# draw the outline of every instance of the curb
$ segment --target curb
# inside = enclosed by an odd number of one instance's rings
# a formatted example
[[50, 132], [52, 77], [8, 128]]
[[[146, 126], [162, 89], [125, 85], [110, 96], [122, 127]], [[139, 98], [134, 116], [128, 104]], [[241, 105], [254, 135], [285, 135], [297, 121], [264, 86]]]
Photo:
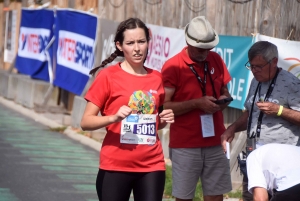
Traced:
[[[42, 115], [44, 114], [37, 113], [34, 111], [28, 108], [23, 107], [23, 106], [16, 103], [14, 101], [8, 100], [0, 96], [0, 103], [7, 107], [28, 117], [33, 119], [37, 122], [49, 127], [49, 128], [53, 128], [64, 127], [64, 125], [60, 124], [55, 121], [44, 116]], [[63, 131], [65, 132], [62, 133], [75, 140], [94, 149], [99, 152], [101, 148], [102, 144], [93, 139], [90, 138], [82, 135], [72, 130], [71, 126], [69, 126]]]
[[71, 126], [68, 126], [64, 131], [63, 133], [72, 139], [73, 139], [80, 142], [81, 143], [90, 147], [94, 149], [99, 152], [101, 148], [102, 144], [103, 143], [98, 142], [95, 140], [80, 134], [79, 134], [72, 130]]
[[13, 110], [33, 119], [37, 122], [39, 122], [51, 128], [63, 127], [64, 126], [56, 122], [55, 121], [45, 117], [42, 115], [22, 106], [22, 105], [17, 104], [14, 102], [10, 100], [5, 99], [2, 97], [0, 97], [0, 103], [1, 103], [7, 107], [8, 107]]

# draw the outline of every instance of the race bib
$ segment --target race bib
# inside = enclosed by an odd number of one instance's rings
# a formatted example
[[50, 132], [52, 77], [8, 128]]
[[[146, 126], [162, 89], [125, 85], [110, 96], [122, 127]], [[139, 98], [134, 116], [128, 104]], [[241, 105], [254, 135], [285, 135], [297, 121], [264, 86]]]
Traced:
[[203, 138], [210, 137], [211, 137], [215, 136], [214, 127], [213, 116], [210, 114], [200, 115], [201, 121], [201, 125]]
[[150, 145], [155, 144], [156, 140], [156, 119], [157, 115], [155, 114], [132, 114], [122, 120], [121, 127], [120, 143], [131, 144], [146, 144]]

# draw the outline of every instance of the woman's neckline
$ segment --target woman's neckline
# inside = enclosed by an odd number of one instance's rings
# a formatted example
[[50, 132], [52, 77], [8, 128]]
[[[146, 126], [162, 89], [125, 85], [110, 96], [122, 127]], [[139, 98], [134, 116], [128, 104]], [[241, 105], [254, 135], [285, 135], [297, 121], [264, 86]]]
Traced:
[[143, 66], [141, 70], [141, 72], [137, 72], [130, 66], [129, 65], [127, 62], [120, 62], [119, 65], [122, 71], [123, 71], [129, 74], [136, 76], [144, 76], [148, 75], [148, 73], [147, 69]]

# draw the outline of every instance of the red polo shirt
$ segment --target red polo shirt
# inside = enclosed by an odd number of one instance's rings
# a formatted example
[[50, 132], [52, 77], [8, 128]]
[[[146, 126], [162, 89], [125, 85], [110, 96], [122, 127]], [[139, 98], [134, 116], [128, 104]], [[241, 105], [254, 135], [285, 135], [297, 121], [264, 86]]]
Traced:
[[[201, 98], [203, 96], [199, 81], [189, 67], [189, 65], [193, 65], [195, 70], [203, 81], [204, 75], [204, 63], [200, 66], [192, 61], [189, 57], [186, 51], [187, 47], [185, 47], [182, 51], [167, 61], [162, 68], [162, 72], [164, 87], [175, 88], [175, 92], [172, 98], [172, 101], [177, 102], [181, 102], [193, 99]], [[184, 148], [216, 146], [221, 144], [220, 136], [225, 130], [225, 129], [222, 111], [219, 111], [213, 114], [215, 136], [204, 138], [202, 136], [201, 121], [200, 116], [204, 111], [197, 109], [182, 115], [175, 117], [175, 123], [170, 125], [170, 142], [169, 146], [172, 148]], [[217, 53], [210, 51], [206, 59], [210, 73], [207, 74], [206, 92], [207, 96], [214, 96], [213, 87], [218, 99], [221, 94], [221, 88], [227, 84], [231, 79], [230, 75], [225, 64], [222, 59]]]

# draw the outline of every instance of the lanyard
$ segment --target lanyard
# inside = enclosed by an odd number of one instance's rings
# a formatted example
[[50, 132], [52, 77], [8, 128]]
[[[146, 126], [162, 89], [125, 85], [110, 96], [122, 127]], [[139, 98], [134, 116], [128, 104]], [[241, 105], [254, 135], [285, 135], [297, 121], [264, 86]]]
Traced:
[[[204, 77], [203, 82], [201, 78], [195, 70], [193, 66], [194, 65], [189, 65], [189, 66], [191, 70], [195, 75], [197, 79], [200, 84], [200, 87], [202, 91], [204, 97], [205, 95], [206, 97], [206, 85], [207, 81], [206, 77], [207, 79], [208, 66], [207, 62], [205, 62], [204, 67]], [[214, 96], [216, 97], [216, 95], [215, 91], [214, 86], [211, 75], [209, 73], [209, 75], [213, 89]]]
[[[252, 116], [255, 99], [258, 91], [260, 91], [261, 87], [261, 82], [259, 82], [256, 89], [253, 99], [252, 103], [251, 110], [249, 117], [247, 128], [247, 138], [255, 138], [255, 137], [259, 138], [260, 136], [261, 128], [262, 118], [264, 113], [261, 110], [258, 119], [256, 131], [256, 133], [253, 132], [250, 137], [251, 124], [252, 122]], [[279, 73], [279, 69], [278, 67], [276, 73], [269, 86], [265, 97], [264, 100], [264, 101], [268, 101], [269, 98], [275, 86], [276, 80]], [[260, 95], [260, 92], [259, 93]]]

